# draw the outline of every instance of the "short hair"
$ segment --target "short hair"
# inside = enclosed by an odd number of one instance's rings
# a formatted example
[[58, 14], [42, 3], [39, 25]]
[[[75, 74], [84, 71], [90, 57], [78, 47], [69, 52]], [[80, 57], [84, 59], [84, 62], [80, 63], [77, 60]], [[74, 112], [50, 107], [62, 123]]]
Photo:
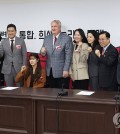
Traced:
[[16, 26], [13, 24], [9, 24], [7, 27], [7, 31], [8, 29], [8, 28], [13, 27], [15, 30], [16, 32]]
[[52, 24], [53, 22], [57, 23], [61, 28], [61, 24], [60, 20], [54, 20], [50, 23]]
[[99, 35], [104, 34], [105, 34], [107, 38], [110, 38], [110, 33], [106, 31], [102, 31], [102, 33], [101, 31]]

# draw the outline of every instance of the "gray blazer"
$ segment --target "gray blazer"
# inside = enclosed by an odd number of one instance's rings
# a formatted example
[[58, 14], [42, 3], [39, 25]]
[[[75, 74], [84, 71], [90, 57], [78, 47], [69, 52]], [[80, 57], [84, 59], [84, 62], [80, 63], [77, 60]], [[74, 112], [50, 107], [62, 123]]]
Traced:
[[3, 55], [4, 57], [4, 58], [2, 70], [1, 72], [4, 74], [10, 74], [12, 65], [12, 63], [14, 67], [17, 74], [20, 70], [22, 65], [26, 65], [27, 61], [27, 52], [25, 43], [23, 39], [16, 37], [15, 38], [15, 44], [13, 52], [11, 50], [10, 43], [9, 45], [9, 40], [8, 38], [2, 41], [0, 47], [0, 59]]
[[55, 44], [54, 46], [53, 43], [53, 36], [52, 34], [45, 37], [43, 45], [43, 47], [45, 47], [47, 51], [47, 66], [46, 64], [47, 76], [51, 75], [50, 74], [50, 69], [52, 66], [52, 71], [54, 79], [55, 78], [59, 78], [63, 76], [63, 71], [69, 71], [70, 66], [72, 57], [73, 49], [73, 47], [72, 38], [66, 34], [62, 33], [61, 32]]

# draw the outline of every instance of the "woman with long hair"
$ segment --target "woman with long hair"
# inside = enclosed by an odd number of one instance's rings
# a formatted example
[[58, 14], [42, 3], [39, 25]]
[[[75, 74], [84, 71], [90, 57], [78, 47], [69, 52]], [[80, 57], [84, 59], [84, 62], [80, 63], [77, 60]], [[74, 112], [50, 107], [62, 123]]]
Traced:
[[45, 69], [42, 69], [41, 66], [39, 57], [37, 53], [31, 53], [29, 56], [29, 60], [28, 67], [22, 66], [20, 71], [17, 75], [16, 78], [16, 82], [18, 82], [22, 80], [24, 77], [24, 87], [28, 87], [26, 88], [30, 87], [37, 88], [44, 87], [46, 82], [46, 73]]
[[74, 48], [72, 62], [70, 69], [70, 73], [69, 71], [71, 77], [73, 81], [73, 88], [76, 89], [81, 89], [88, 90], [89, 77], [88, 76], [88, 66], [87, 62], [88, 56], [88, 48], [87, 39], [86, 39], [84, 31], [81, 29], [76, 29], [74, 33], [74, 42], [73, 40]]
[[99, 45], [98, 40], [98, 33], [94, 30], [88, 30], [87, 37], [89, 47], [88, 50], [89, 54], [88, 61], [88, 71], [89, 75], [90, 87], [91, 90], [97, 90], [99, 89], [98, 78], [98, 66], [99, 62], [98, 64], [98, 59], [95, 53], [95, 50], [98, 45]]

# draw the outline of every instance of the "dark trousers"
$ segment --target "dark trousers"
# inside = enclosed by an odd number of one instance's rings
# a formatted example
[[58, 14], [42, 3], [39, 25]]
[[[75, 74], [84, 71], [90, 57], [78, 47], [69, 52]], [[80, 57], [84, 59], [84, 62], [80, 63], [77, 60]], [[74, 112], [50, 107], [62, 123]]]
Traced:
[[52, 74], [52, 69], [50, 70], [50, 74], [51, 75], [47, 76], [47, 81], [46, 88], [60, 88], [69, 89], [69, 84], [70, 80], [69, 76], [68, 78], [59, 77], [61, 78], [54, 78]]
[[99, 89], [98, 77], [97, 76], [95, 77], [90, 77], [89, 82], [90, 80], [90, 89], [94, 91], [100, 90]]
[[73, 88], [75, 89], [79, 89], [88, 90], [88, 88], [89, 80], [87, 79], [83, 80], [75, 80], [73, 83]]

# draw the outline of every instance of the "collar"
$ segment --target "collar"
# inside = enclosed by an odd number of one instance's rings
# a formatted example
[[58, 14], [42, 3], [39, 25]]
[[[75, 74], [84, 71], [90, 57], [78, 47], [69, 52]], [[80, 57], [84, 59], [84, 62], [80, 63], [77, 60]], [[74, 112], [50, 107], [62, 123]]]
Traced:
[[9, 38], [9, 41], [14, 40], [15, 42], [15, 36], [13, 39]]
[[53, 34], [54, 39], [56, 36], [57, 40], [60, 34], [59, 32], [59, 34], [55, 36]]
[[107, 46], [103, 47], [103, 48], [105, 52], [107, 48], [108, 48], [110, 44], [110, 42]]

